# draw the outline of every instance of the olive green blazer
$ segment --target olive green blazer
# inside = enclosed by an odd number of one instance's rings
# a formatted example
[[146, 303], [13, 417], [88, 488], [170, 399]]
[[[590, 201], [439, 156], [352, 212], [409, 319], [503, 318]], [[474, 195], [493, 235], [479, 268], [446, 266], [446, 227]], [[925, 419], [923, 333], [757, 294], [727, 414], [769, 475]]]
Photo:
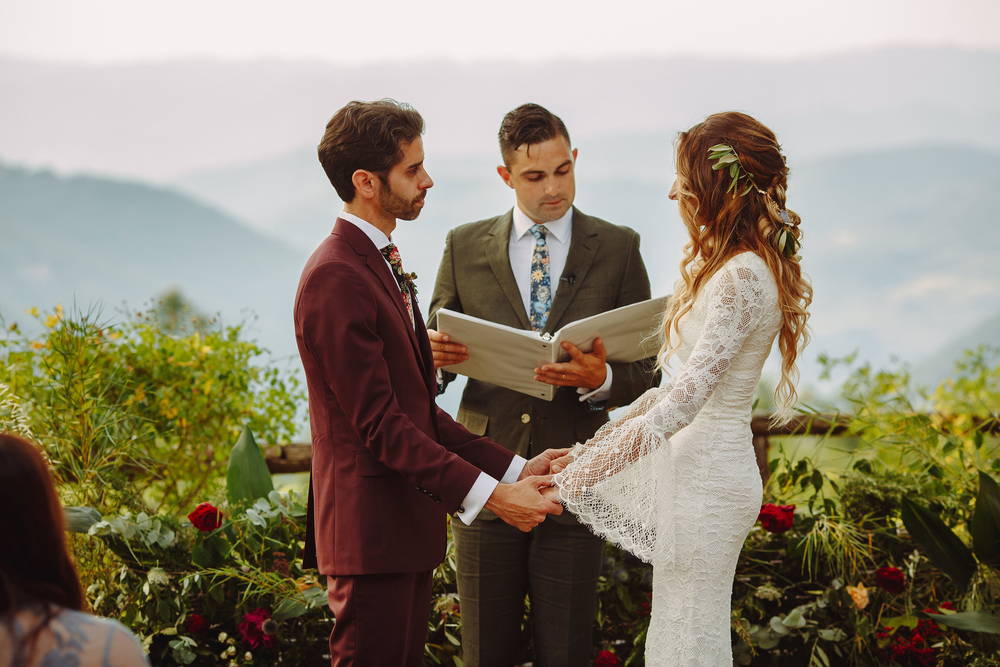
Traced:
[[[551, 402], [476, 380], [468, 380], [456, 420], [473, 433], [488, 436], [526, 459], [550, 447], [566, 447], [589, 439], [608, 419], [608, 409], [628, 404], [659, 381], [659, 374], [653, 372], [653, 358], [630, 363], [609, 362], [613, 373], [609, 401], [598, 409], [580, 400], [575, 388], [558, 388]], [[574, 280], [559, 280], [545, 330], [550, 333], [573, 321], [650, 298], [650, 283], [639, 249], [639, 236], [634, 230], [583, 214], [573, 208], [571, 245], [562, 277]], [[513, 327], [531, 329], [510, 264], [508, 247], [513, 221], [511, 210], [502, 215], [453, 228], [448, 234], [430, 306], [429, 327], [436, 328], [436, 311], [445, 308]], [[445, 372], [446, 384], [456, 376]]]

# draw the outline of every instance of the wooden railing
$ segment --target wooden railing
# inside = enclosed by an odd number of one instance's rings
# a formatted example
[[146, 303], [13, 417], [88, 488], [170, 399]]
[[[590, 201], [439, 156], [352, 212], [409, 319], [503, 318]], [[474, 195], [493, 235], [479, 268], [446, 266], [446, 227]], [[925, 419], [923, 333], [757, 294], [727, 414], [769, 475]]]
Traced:
[[[750, 422], [757, 462], [762, 478], [766, 481], [769, 474], [768, 460], [769, 438], [773, 436], [800, 436], [807, 435], [830, 436], [839, 436], [845, 433], [851, 420], [850, 415], [836, 414], [821, 414], [796, 416], [786, 424], [776, 427], [771, 425], [771, 415], [755, 415]], [[311, 445], [307, 443], [294, 443], [266, 447], [265, 458], [271, 473], [282, 473], [305, 472], [310, 469], [311, 457]], [[1000, 418], [994, 417], [973, 417], [972, 426], [992, 435], [1000, 435]]]
[[[844, 433], [851, 418], [841, 415], [810, 415], [793, 418], [789, 423], [779, 427], [772, 427], [770, 423], [771, 415], [758, 415], [753, 418], [751, 423], [757, 460], [763, 477], [767, 476], [767, 455], [770, 436], [803, 435], [840, 435]], [[271, 473], [284, 473], [305, 472], [310, 469], [311, 457], [311, 446], [307, 443], [293, 443], [265, 447], [265, 458]]]

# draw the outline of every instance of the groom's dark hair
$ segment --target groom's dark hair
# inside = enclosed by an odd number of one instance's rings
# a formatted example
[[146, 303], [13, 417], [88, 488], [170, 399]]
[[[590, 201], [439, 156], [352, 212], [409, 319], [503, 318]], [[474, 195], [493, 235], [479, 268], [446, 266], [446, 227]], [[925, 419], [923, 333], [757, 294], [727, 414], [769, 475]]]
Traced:
[[353, 101], [342, 108], [330, 119], [318, 148], [319, 159], [328, 178], [343, 202], [351, 202], [356, 194], [352, 179], [353, 172], [360, 169], [377, 173], [384, 182], [388, 171], [402, 158], [401, 143], [413, 141], [423, 133], [424, 123], [420, 114], [412, 106], [389, 99], [383, 99], [371, 102]]
[[513, 155], [521, 145], [531, 146], [552, 139], [559, 135], [563, 136], [570, 145], [571, 143], [568, 131], [562, 120], [557, 116], [538, 104], [526, 103], [507, 113], [503, 119], [498, 134], [500, 149], [505, 165], [509, 167]]

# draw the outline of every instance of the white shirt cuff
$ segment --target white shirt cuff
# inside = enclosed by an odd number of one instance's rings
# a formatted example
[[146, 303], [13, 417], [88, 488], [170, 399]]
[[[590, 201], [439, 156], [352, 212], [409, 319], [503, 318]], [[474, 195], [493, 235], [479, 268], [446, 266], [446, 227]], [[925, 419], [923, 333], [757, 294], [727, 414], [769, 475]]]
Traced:
[[500, 481], [508, 484], [517, 482], [521, 473], [528, 461], [519, 455], [515, 455], [512, 460], [506, 472]]
[[476, 518], [495, 489], [498, 483], [513, 483], [517, 481], [527, 461], [522, 457], [515, 455], [500, 482], [484, 472], [481, 473], [464, 499], [457, 513], [458, 517], [467, 525], [471, 525]]
[[603, 384], [598, 389], [590, 390], [581, 387], [576, 390], [580, 394], [579, 401], [600, 402], [606, 400], [610, 397], [610, 393], [612, 382], [612, 370], [610, 364], [606, 364], [606, 378]]
[[456, 515], [467, 525], [471, 525], [499, 483], [496, 479], [482, 471], [464, 499]]

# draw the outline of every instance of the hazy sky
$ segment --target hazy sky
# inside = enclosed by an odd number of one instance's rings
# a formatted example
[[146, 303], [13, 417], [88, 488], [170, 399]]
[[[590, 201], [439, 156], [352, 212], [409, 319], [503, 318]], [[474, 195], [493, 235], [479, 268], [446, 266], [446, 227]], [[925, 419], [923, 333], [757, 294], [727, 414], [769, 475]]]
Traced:
[[771, 0], [752, 2], [745, 0], [597, 0], [416, 1], [284, 0], [5, 0], [0, 3], [0, 55], [85, 62], [143, 61], [203, 57], [242, 59], [272, 57], [354, 63], [433, 57], [468, 60], [542, 60], [557, 57], [591, 58], [634, 54], [726, 56], [739, 55], [761, 58], [781, 58], [894, 44], [952, 46], [1000, 51], [1000, 3], [995, 0]]

